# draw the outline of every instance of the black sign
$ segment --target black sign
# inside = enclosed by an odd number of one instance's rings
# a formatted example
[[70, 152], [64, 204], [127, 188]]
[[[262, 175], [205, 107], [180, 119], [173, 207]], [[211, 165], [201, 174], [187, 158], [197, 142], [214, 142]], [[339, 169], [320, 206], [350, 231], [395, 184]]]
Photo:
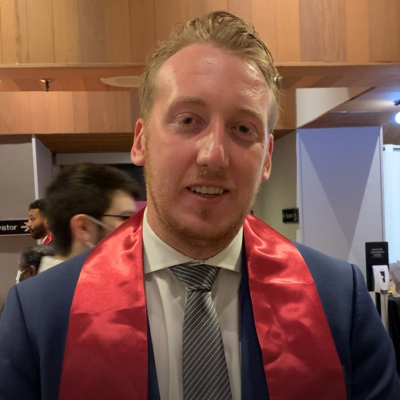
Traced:
[[299, 209], [297, 208], [292, 208], [290, 209], [283, 209], [282, 212], [283, 223], [299, 223]]
[[19, 219], [17, 220], [4, 220], [0, 221], [0, 236], [11, 235], [23, 235], [30, 234], [28, 227], [26, 226], [27, 220], [25, 219]]
[[389, 266], [388, 247], [388, 242], [365, 242], [366, 258], [366, 266], [367, 282], [367, 286], [369, 291], [374, 291], [374, 283], [373, 272], [372, 265], [385, 265]]

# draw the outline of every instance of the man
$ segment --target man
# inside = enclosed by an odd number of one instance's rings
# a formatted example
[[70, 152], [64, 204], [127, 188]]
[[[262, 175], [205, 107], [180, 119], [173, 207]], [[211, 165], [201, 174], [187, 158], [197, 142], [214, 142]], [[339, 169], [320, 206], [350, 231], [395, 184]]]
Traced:
[[52, 247], [47, 245], [37, 245], [24, 250], [21, 254], [20, 262], [19, 262], [17, 275], [16, 278], [16, 282], [17, 284], [27, 279], [37, 275], [42, 258], [46, 256], [50, 256], [54, 255]]
[[29, 205], [29, 210], [28, 221], [27, 226], [33, 238], [39, 242], [39, 244], [49, 244], [53, 240], [52, 233], [50, 232], [46, 214], [46, 210], [47, 208], [45, 199], [40, 199], [35, 201]]
[[63, 168], [47, 190], [48, 209], [47, 213], [50, 226], [54, 236], [53, 246], [55, 251], [54, 257], [43, 257], [39, 271], [42, 272], [93, 247], [107, 235], [136, 213], [136, 202], [139, 198], [140, 192], [137, 184], [124, 172], [109, 166], [98, 164], [75, 164]]
[[[6, 322], [0, 328], [0, 381], [12, 382], [11, 386], [0, 383], [0, 394], [9, 399], [143, 399], [198, 400], [202, 399], [285, 400], [295, 398], [311, 400], [352, 399], [398, 399], [400, 390], [395, 371], [393, 348], [367, 292], [362, 275], [357, 268], [289, 241], [255, 218], [248, 215], [260, 184], [269, 178], [273, 145], [272, 132], [278, 116], [278, 76], [269, 53], [251, 25], [228, 13], [216, 12], [190, 22], [157, 47], [149, 57], [140, 88], [142, 116], [136, 125], [132, 159], [135, 164], [145, 166], [148, 201], [147, 209], [122, 226], [88, 254], [83, 254], [52, 271], [12, 290], [3, 317]], [[53, 311], [47, 307], [38, 315], [30, 305], [30, 301], [40, 308], [51, 297]], [[22, 330], [18, 344], [10, 339]]]

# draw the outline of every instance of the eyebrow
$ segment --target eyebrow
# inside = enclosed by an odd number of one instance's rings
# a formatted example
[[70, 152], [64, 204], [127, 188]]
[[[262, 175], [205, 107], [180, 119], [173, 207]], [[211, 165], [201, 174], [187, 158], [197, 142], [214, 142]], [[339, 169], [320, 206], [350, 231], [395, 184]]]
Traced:
[[249, 114], [254, 116], [265, 124], [267, 123], [266, 119], [266, 115], [255, 108], [253, 107], [245, 106], [242, 106], [238, 107], [236, 112], [239, 113], [245, 114]]
[[172, 102], [171, 106], [173, 107], [177, 105], [178, 104], [183, 104], [181, 103], [189, 104], [198, 105], [206, 107], [207, 105], [205, 101], [197, 97], [189, 96], [180, 96]]
[[[190, 104], [202, 106], [207, 107], [206, 102], [200, 98], [191, 96], [180, 96], [172, 102], [171, 107], [172, 108], [180, 104]], [[234, 113], [249, 114], [254, 116], [265, 124], [267, 124], [266, 115], [261, 112], [254, 107], [244, 106], [237, 106]]]

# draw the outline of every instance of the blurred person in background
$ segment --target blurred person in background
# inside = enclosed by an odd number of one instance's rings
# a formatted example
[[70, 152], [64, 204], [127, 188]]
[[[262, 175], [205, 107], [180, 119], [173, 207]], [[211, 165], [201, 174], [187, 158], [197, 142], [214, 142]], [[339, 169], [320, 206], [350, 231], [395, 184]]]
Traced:
[[38, 244], [42, 244], [44, 245], [48, 244], [53, 240], [53, 236], [49, 228], [46, 212], [47, 207], [47, 203], [46, 199], [39, 199], [32, 202], [29, 206], [29, 210], [27, 226], [33, 238], [38, 241]]
[[48, 188], [47, 193], [48, 208], [47, 213], [49, 224], [54, 236], [54, 247], [55, 253], [54, 257], [44, 257], [38, 272], [42, 272], [93, 247], [111, 232], [136, 213], [136, 201], [140, 196], [140, 190], [138, 185], [128, 174], [113, 167], [101, 164], [82, 163], [64, 167]]
[[[40, 264], [44, 257], [50, 257], [54, 255], [54, 252], [51, 245], [35, 245], [24, 250], [21, 254], [20, 260], [18, 265], [18, 269], [16, 277], [16, 285], [23, 281], [27, 279], [37, 275]], [[5, 304], [4, 303], [1, 309], [0, 314], [1, 315]]]
[[27, 279], [37, 275], [40, 264], [42, 259], [46, 256], [51, 256], [55, 254], [51, 246], [47, 245], [36, 245], [28, 248], [22, 252], [18, 267], [18, 272], [16, 278], [16, 282], [17, 284]]

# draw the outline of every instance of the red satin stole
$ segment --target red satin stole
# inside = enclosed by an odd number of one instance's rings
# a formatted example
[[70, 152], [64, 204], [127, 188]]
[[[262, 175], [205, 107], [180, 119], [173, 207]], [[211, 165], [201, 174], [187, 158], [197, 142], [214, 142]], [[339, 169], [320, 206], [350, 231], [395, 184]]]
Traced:
[[42, 243], [42, 245], [46, 245], [50, 243], [54, 240], [54, 236], [52, 232], [49, 232], [44, 239]]
[[[82, 268], [71, 307], [59, 396], [60, 400], [84, 400], [88, 399], [105, 400], [147, 400], [148, 374], [147, 321], [143, 269], [142, 242], [142, 211], [132, 219], [118, 229], [91, 252]], [[255, 217], [249, 216], [244, 225], [244, 237], [249, 275], [249, 284], [256, 328], [260, 344], [269, 393], [271, 400], [305, 399], [310, 400], [346, 400], [343, 371], [315, 284], [304, 261], [293, 244]]]

